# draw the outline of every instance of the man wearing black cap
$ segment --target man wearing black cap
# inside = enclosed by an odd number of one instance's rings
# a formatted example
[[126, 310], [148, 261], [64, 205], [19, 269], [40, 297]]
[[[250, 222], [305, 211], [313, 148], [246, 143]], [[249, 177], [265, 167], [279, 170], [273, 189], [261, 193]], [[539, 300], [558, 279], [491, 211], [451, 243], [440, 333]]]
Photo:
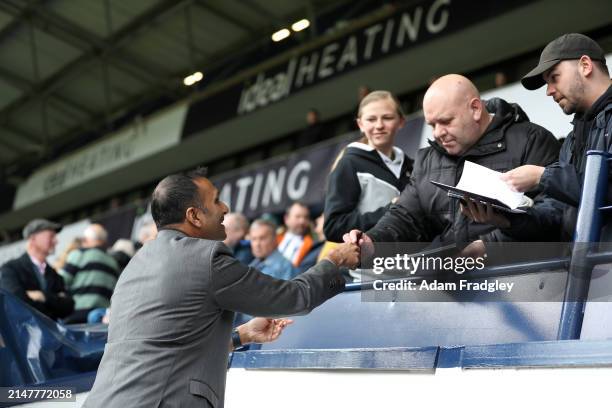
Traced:
[[53, 251], [57, 242], [55, 233], [60, 232], [62, 225], [42, 219], [36, 219], [29, 222], [23, 230], [23, 237], [27, 240], [26, 251], [21, 257], [9, 261], [0, 268], [0, 288], [5, 290], [21, 299], [53, 319], [63, 318], [73, 312], [74, 306], [74, 301], [66, 292], [63, 280], [51, 266], [47, 264], [46, 259]]
[[[538, 187], [547, 195], [568, 205], [563, 217], [563, 232], [565, 238], [570, 238], [575, 228], [576, 214], [582, 188], [586, 159], [585, 153], [589, 150], [600, 150], [612, 152], [611, 140], [612, 134], [612, 84], [602, 48], [590, 38], [581, 34], [573, 33], [564, 35], [549, 43], [542, 51], [538, 65], [520, 80], [527, 90], [534, 90], [546, 85], [546, 94], [552, 97], [566, 115], [575, 114], [573, 122], [574, 127], [563, 144], [558, 161], [546, 167], [530, 165], [522, 166], [505, 173], [504, 178], [511, 187], [520, 192], [528, 191]], [[476, 214], [472, 217], [482, 222], [493, 221], [482, 214]]]

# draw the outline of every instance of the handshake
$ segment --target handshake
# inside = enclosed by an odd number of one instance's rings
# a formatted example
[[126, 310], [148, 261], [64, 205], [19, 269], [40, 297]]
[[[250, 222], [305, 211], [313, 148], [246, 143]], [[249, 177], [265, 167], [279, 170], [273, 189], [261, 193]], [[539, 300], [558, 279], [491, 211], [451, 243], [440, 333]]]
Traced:
[[358, 230], [353, 230], [343, 236], [344, 243], [331, 250], [327, 255], [326, 258], [339, 267], [346, 267], [350, 269], [355, 269], [360, 265], [361, 247], [364, 244], [370, 244], [373, 242], [364, 234]]

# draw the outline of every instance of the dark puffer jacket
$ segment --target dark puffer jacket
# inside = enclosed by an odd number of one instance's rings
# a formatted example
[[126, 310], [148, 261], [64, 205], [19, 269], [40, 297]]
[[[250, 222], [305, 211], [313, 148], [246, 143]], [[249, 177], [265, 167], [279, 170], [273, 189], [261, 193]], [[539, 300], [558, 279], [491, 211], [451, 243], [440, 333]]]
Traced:
[[[497, 98], [486, 101], [487, 110], [495, 115], [491, 123], [479, 141], [462, 156], [451, 156], [434, 141], [430, 141], [430, 147], [422, 149], [418, 152], [411, 180], [402, 193], [397, 203], [393, 205], [373, 228], [365, 233], [376, 242], [432, 242], [434, 247], [452, 244], [465, 244], [478, 239], [482, 239], [487, 242], [511, 239], [492, 226], [473, 222], [461, 215], [458, 201], [448, 197], [445, 191], [431, 184], [431, 180], [454, 186], [460, 179], [465, 161], [468, 160], [497, 171], [504, 172], [519, 166], [529, 164], [545, 166], [557, 160], [560, 147], [559, 143], [549, 131], [529, 121], [528, 117], [518, 105], [509, 103]], [[550, 216], [559, 218], [539, 220], [543, 225], [533, 225], [534, 240], [546, 240], [543, 235], [558, 234], [558, 227], [560, 219], [560, 212], [552, 212]]]

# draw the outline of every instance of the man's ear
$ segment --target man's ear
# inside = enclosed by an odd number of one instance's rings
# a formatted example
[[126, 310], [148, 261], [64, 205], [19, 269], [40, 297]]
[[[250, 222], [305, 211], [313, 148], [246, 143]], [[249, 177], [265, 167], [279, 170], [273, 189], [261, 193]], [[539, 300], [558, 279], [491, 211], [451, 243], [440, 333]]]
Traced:
[[592, 60], [589, 56], [583, 55], [579, 60], [579, 71], [583, 77], [587, 77], [591, 75], [593, 72], [593, 66], [594, 64]]
[[201, 226], [202, 221], [200, 218], [200, 214], [197, 208], [193, 207], [189, 207], [186, 209], [185, 216], [185, 220], [189, 223], [197, 227]]
[[482, 101], [478, 98], [472, 98], [469, 103], [469, 108], [474, 120], [478, 122], [481, 119], [483, 110], [483, 105]]

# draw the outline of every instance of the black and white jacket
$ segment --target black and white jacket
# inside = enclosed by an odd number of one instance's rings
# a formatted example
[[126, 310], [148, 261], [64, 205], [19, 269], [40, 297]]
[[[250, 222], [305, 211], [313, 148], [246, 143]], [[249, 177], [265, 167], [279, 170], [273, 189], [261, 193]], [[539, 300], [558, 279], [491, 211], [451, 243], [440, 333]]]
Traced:
[[348, 145], [343, 155], [330, 175], [326, 194], [324, 231], [327, 241], [342, 242], [342, 235], [353, 229], [358, 229], [364, 231], [374, 226], [383, 214], [393, 198], [398, 197], [409, 180], [413, 164], [413, 160], [406, 156], [401, 149], [394, 147], [394, 163], [401, 169], [397, 176], [384, 162], [381, 154], [369, 145], [357, 141]]

